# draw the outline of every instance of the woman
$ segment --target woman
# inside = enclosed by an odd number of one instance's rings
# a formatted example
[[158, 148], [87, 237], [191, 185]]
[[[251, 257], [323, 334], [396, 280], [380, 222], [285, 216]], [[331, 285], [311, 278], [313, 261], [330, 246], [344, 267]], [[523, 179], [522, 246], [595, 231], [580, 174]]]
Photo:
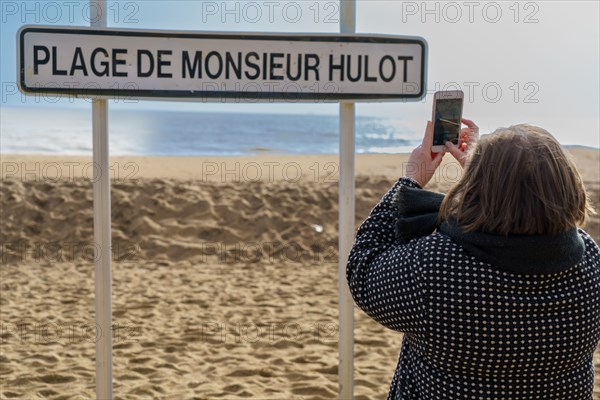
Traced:
[[586, 232], [578, 228], [593, 211], [576, 167], [558, 143], [548, 132], [534, 126], [520, 125], [500, 129], [477, 140], [477, 126], [464, 118], [463, 143], [459, 147], [448, 142], [446, 148], [465, 168], [461, 180], [445, 195], [423, 190], [442, 160], [443, 153], [431, 154], [432, 124], [428, 123], [423, 143], [411, 153], [407, 175], [399, 179], [359, 228], [347, 267], [348, 284], [356, 304], [375, 320], [387, 327], [405, 333], [400, 356], [387, 399], [535, 399], [588, 400], [592, 398], [594, 374], [593, 353], [600, 339], [600, 252], [596, 243]]

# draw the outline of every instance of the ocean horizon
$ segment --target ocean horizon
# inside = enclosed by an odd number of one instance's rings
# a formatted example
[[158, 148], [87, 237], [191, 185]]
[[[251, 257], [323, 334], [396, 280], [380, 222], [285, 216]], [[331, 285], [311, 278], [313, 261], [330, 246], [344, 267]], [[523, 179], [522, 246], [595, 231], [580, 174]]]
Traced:
[[[186, 111], [126, 110], [110, 110], [109, 119], [110, 155], [155, 156], [235, 156], [269, 154], [337, 154], [339, 150], [339, 120], [337, 115]], [[92, 155], [92, 132], [91, 109], [3, 107], [0, 111], [0, 154]], [[355, 145], [357, 154], [383, 154], [411, 152], [422, 140], [423, 121], [356, 115], [356, 140]], [[569, 145], [596, 148], [586, 143]]]

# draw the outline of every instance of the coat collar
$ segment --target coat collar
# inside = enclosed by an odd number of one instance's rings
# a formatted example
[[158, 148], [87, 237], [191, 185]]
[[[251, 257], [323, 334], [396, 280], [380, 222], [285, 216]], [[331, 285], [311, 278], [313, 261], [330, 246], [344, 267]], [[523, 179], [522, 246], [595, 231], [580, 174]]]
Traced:
[[406, 243], [413, 239], [431, 234], [436, 230], [448, 236], [455, 242], [462, 246], [466, 251], [481, 260], [511, 273], [524, 274], [548, 274], [563, 271], [576, 264], [582, 259], [585, 249], [583, 240], [575, 228], [557, 235], [512, 235], [506, 236], [482, 232], [466, 232], [453, 220], [444, 221], [441, 226], [437, 225], [438, 211], [444, 197], [443, 194], [402, 185], [392, 198], [398, 212], [395, 227], [396, 240], [400, 243]]
[[567, 269], [576, 264], [582, 259], [585, 249], [585, 245], [576, 228], [564, 232], [557, 235], [510, 235], [506, 236], [482, 232], [464, 232], [461, 226], [457, 224], [455, 220], [451, 219], [443, 222], [439, 228], [440, 232], [449, 236], [468, 252], [482, 261], [492, 264], [511, 273], [524, 274], [547, 274], [556, 273]]

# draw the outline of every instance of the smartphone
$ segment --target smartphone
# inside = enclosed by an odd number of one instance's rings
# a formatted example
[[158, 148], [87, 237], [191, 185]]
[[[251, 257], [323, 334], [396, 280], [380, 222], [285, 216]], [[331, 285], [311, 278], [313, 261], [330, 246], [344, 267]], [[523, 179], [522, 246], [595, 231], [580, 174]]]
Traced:
[[455, 144], [458, 144], [460, 133], [464, 94], [460, 89], [453, 91], [439, 91], [435, 93], [433, 105], [433, 115], [432, 120], [434, 125], [433, 130], [433, 136], [432, 153], [438, 153], [444, 150], [446, 141], [450, 141]]

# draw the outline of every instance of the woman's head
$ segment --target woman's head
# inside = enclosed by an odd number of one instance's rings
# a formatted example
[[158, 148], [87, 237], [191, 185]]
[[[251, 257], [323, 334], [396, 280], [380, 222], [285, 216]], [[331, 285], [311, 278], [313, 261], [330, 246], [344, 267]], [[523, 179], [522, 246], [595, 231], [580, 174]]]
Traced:
[[511, 234], [556, 234], [573, 228], [584, 223], [589, 212], [593, 212], [580, 175], [570, 157], [551, 134], [538, 127], [522, 124], [496, 130], [491, 134], [482, 136], [470, 154], [461, 180], [447, 193], [440, 210], [440, 219], [455, 218], [465, 231], [482, 231], [506, 235]]

